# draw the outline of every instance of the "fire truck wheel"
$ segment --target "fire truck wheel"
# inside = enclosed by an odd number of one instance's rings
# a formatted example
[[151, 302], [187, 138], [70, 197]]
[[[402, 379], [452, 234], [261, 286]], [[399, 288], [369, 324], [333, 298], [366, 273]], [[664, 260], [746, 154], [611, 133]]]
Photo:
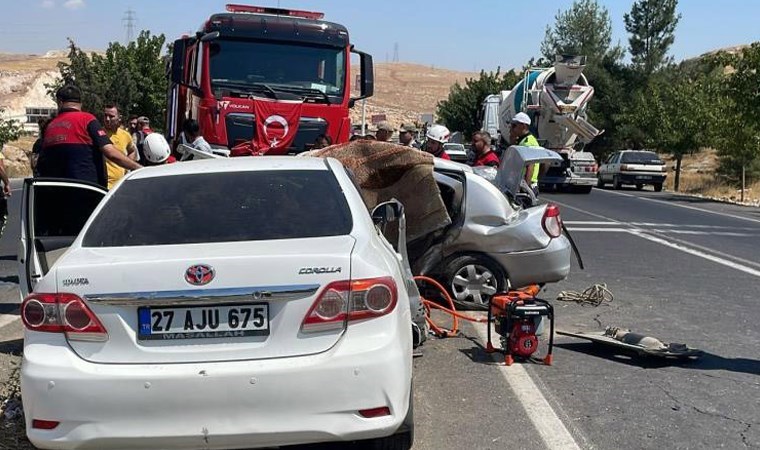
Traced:
[[489, 258], [479, 255], [463, 255], [451, 259], [446, 263], [443, 272], [444, 285], [449, 289], [457, 305], [468, 309], [485, 309], [491, 296], [508, 288], [508, 279], [502, 267], [497, 263]]

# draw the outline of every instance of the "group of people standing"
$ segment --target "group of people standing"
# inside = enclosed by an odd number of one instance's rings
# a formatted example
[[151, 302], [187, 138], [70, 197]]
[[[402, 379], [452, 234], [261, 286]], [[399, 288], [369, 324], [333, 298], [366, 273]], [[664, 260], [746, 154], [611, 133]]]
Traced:
[[[414, 123], [402, 123], [398, 130], [398, 139], [400, 145], [416, 148], [429, 153], [436, 157], [448, 160], [451, 159], [444, 149], [445, 144], [449, 142], [452, 133], [447, 127], [437, 124], [426, 127], [423, 142], [419, 142], [414, 138], [418, 131]], [[471, 138], [471, 151], [468, 164], [474, 167], [483, 166], [499, 167], [500, 157], [492, 143], [492, 136], [487, 131], [476, 131]], [[510, 122], [509, 144], [519, 146], [536, 147], [540, 146], [536, 138], [530, 131], [531, 119], [527, 114], [521, 112], [515, 115]], [[383, 121], [377, 123], [374, 134], [352, 136], [351, 140], [360, 139], [368, 139], [380, 141], [389, 141], [395, 130], [389, 122]], [[538, 180], [540, 169], [540, 164], [534, 164], [525, 169], [524, 179], [534, 192], [538, 193]]]
[[[71, 179], [86, 181], [110, 188], [129, 171], [138, 169], [142, 167], [176, 162], [169, 144], [160, 133], [154, 133], [150, 126], [150, 120], [144, 116], [133, 116], [124, 124], [120, 109], [117, 105], [108, 102], [103, 109], [103, 124], [92, 114], [82, 111], [81, 89], [74, 85], [65, 85], [56, 92], [58, 114], [40, 124], [40, 137], [34, 145], [31, 165], [35, 176]], [[182, 139], [185, 144], [211, 153], [210, 145], [201, 137], [198, 124], [195, 120], [189, 119], [183, 125]]]

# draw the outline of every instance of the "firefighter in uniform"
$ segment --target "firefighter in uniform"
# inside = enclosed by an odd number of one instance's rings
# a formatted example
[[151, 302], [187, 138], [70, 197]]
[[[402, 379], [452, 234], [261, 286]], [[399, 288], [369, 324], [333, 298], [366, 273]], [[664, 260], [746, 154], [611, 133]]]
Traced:
[[81, 111], [81, 90], [73, 85], [65, 85], [55, 93], [59, 109], [58, 115], [50, 122], [45, 131], [44, 138], [37, 165], [39, 176], [44, 177], [66, 178], [92, 182], [107, 187], [107, 179], [104, 161], [104, 157], [121, 167], [130, 170], [135, 170], [143, 167], [128, 157], [114, 146], [96, 118], [92, 114]]

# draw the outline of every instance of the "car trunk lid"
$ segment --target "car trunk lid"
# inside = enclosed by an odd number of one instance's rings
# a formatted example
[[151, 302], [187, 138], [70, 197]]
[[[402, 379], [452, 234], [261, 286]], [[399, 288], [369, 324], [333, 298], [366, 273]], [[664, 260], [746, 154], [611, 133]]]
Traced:
[[59, 265], [57, 276], [58, 291], [73, 293], [82, 297], [108, 331], [108, 340], [104, 342], [69, 341], [70, 346], [82, 359], [99, 363], [169, 363], [263, 359], [312, 354], [326, 351], [334, 345], [343, 333], [343, 329], [303, 334], [300, 329], [303, 320], [323, 286], [333, 281], [350, 279], [350, 260], [355, 238], [348, 235], [316, 238], [201, 244], [108, 248], [76, 248]]

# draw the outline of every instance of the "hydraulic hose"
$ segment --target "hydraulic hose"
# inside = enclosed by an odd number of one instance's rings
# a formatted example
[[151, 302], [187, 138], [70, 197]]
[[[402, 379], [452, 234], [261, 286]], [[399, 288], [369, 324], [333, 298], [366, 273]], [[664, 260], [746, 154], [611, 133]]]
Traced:
[[[442, 294], [448, 305], [448, 308], [428, 299], [422, 298], [422, 302], [425, 309], [426, 317], [426, 321], [435, 335], [440, 338], [458, 335], [459, 319], [477, 323], [487, 323], [488, 319], [484, 317], [473, 317], [457, 312], [454, 301], [443, 286], [437, 281], [429, 277], [423, 276], [415, 276], [414, 281], [428, 283], [434, 287]], [[453, 321], [451, 330], [444, 328], [433, 321], [430, 313], [432, 309], [437, 309], [445, 312], [451, 316]]]

